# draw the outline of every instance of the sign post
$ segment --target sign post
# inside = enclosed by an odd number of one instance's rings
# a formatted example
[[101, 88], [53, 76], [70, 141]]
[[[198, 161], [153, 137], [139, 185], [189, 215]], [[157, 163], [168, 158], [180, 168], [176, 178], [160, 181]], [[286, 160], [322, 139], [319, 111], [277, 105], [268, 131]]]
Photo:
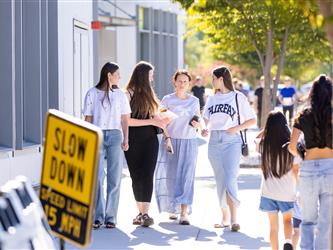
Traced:
[[46, 123], [44, 148], [43, 165], [41, 180], [40, 199], [42, 204], [51, 229], [56, 236], [82, 247], [86, 246], [90, 243], [91, 233], [91, 224], [94, 205], [94, 201], [96, 181], [100, 149], [102, 141], [102, 132], [98, 127], [68, 115], [56, 110], [49, 110]]

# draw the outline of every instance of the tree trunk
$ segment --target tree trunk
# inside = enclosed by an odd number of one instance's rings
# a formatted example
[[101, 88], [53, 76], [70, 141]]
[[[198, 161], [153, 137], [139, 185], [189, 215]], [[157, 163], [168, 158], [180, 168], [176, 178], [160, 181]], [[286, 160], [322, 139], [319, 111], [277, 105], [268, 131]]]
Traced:
[[265, 58], [264, 77], [264, 89], [263, 94], [262, 113], [262, 117], [261, 122], [262, 120], [262, 125], [265, 124], [268, 114], [272, 109], [271, 96], [270, 86], [271, 78], [271, 69], [273, 61], [273, 29], [272, 24], [270, 21], [267, 42], [267, 46]]
[[286, 50], [289, 33], [289, 27], [287, 27], [285, 31], [284, 37], [282, 41], [280, 53], [278, 65], [277, 71], [273, 87], [272, 95], [273, 97], [273, 107], [277, 106], [276, 105], [277, 97], [276, 99], [277, 93], [278, 85], [280, 81], [281, 74], [284, 63], [285, 54]]
[[321, 13], [324, 17], [325, 19], [324, 28], [326, 32], [327, 36], [328, 39], [331, 45], [332, 50], [333, 52], [333, 22], [327, 19], [331, 17], [332, 17], [332, 7], [331, 0], [317, 0], [317, 3], [319, 7], [319, 9]]

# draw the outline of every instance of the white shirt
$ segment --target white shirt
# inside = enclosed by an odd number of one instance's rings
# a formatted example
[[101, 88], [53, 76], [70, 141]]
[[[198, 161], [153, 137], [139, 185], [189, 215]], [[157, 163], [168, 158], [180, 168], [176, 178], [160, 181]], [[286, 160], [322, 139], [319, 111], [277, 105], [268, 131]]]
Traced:
[[86, 95], [84, 103], [83, 114], [85, 116], [93, 116], [93, 124], [99, 127], [103, 130], [117, 129], [122, 131], [121, 122], [121, 115], [127, 114], [131, 114], [131, 109], [127, 98], [122, 90], [118, 89], [110, 90], [109, 95], [110, 103], [104, 91], [98, 90], [95, 86], [94, 88], [89, 89]]
[[278, 201], [293, 202], [295, 201], [295, 198], [296, 184], [293, 171], [291, 170], [280, 178], [272, 177], [267, 178], [266, 181], [263, 176], [262, 178], [261, 191], [261, 195], [264, 197]]
[[196, 115], [200, 114], [200, 108], [199, 99], [189, 94], [187, 99], [180, 99], [174, 93], [164, 96], [161, 102], [161, 106], [171, 111], [177, 115], [177, 118], [173, 119], [167, 127], [168, 134], [173, 138], [178, 139], [191, 139], [196, 138], [196, 129], [189, 125], [190, 120]]
[[208, 120], [208, 128], [211, 130], [226, 130], [230, 128], [238, 125], [238, 118], [236, 102], [236, 92], [238, 96], [238, 103], [240, 118], [240, 122], [242, 123], [245, 121], [255, 118], [256, 116], [247, 99], [245, 95], [240, 92], [236, 91], [231, 91], [225, 94], [219, 93], [212, 96], [208, 97], [203, 113], [203, 117]]

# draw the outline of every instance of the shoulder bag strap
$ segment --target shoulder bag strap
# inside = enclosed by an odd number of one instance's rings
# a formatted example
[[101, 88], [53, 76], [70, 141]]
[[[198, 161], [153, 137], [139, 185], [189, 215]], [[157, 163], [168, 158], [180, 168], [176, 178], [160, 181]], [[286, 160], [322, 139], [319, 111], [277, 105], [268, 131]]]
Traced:
[[[240, 124], [240, 115], [239, 111], [238, 98], [238, 94], [236, 93], [235, 97], [236, 101], [237, 113], [238, 121], [239, 126]], [[246, 136], [246, 129], [244, 132], [244, 136], [243, 138], [243, 134], [241, 130], [240, 133], [243, 144], [246, 144], [247, 143]]]

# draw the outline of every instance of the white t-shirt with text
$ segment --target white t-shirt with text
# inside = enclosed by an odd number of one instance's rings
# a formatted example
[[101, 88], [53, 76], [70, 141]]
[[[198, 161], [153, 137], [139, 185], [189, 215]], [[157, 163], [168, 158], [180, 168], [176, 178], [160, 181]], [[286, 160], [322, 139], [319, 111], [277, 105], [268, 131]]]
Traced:
[[230, 128], [238, 125], [238, 118], [236, 102], [236, 93], [237, 95], [240, 118], [241, 123], [251, 119], [256, 118], [256, 116], [245, 95], [240, 92], [236, 91], [231, 91], [225, 94], [219, 93], [209, 97], [207, 101], [204, 109], [203, 116], [208, 122], [208, 126], [209, 130], [226, 130]]

